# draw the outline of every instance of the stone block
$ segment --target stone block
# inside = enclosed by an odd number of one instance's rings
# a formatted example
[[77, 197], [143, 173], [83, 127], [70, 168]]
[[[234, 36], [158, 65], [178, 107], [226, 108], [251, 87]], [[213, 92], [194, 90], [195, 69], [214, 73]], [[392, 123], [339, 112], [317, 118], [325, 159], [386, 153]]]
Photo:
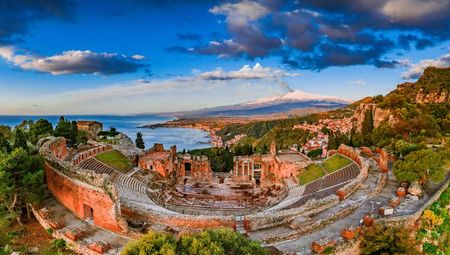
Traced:
[[311, 246], [311, 250], [318, 254], [320, 254], [325, 251], [326, 248], [328, 247], [332, 247], [336, 245], [336, 241], [331, 241], [327, 239], [320, 239], [322, 240], [312, 242]]
[[51, 220], [49, 223], [49, 224], [52, 228], [58, 230], [56, 229], [60, 229], [64, 227], [65, 225], [64, 220], [60, 219], [54, 219], [56, 220]]
[[394, 209], [390, 207], [381, 207], [379, 210], [379, 214], [386, 216], [391, 215], [394, 213]]
[[374, 219], [369, 215], [365, 215], [363, 218], [363, 222], [365, 226], [369, 227], [373, 225], [374, 223]]
[[361, 152], [366, 155], [370, 157], [373, 155], [372, 150], [370, 148], [366, 147], [361, 147]]
[[68, 230], [63, 234], [66, 236], [66, 237], [73, 241], [76, 241], [84, 237], [84, 235], [83, 231], [77, 228], [72, 228]]
[[111, 248], [109, 243], [102, 242], [100, 241], [96, 241], [88, 246], [88, 248], [92, 250], [101, 254], [105, 253]]
[[406, 188], [402, 187], [399, 187], [396, 192], [396, 196], [400, 198], [402, 198], [406, 196]]
[[337, 190], [336, 194], [339, 198], [340, 201], [344, 200], [346, 196], [346, 192], [342, 190]]
[[411, 183], [411, 184], [408, 189], [408, 193], [414, 196], [418, 196], [421, 197], [423, 193], [423, 191], [421, 187], [416, 180], [415, 182]]
[[389, 203], [390, 206], [394, 208], [398, 206], [401, 202], [401, 199], [398, 197], [395, 197], [391, 198], [391, 199]]
[[350, 229], [343, 229], [341, 232], [341, 236], [347, 240], [351, 240], [355, 238], [356, 234], [356, 230], [354, 229], [348, 228]]
[[46, 207], [44, 207], [40, 209], [38, 213], [43, 219], [48, 219], [50, 218], [52, 214], [50, 210]]

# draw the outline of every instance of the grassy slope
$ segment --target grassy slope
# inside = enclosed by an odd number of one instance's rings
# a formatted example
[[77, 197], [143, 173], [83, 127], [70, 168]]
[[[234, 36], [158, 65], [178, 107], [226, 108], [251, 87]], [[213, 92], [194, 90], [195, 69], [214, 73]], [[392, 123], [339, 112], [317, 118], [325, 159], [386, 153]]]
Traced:
[[323, 162], [322, 165], [328, 173], [331, 173], [345, 166], [350, 164], [353, 161], [349, 160], [349, 159], [337, 154], [334, 155]]
[[297, 177], [299, 181], [300, 185], [304, 185], [315, 180], [316, 180], [325, 175], [333, 172], [351, 163], [352, 161], [342, 156], [336, 154], [329, 158], [325, 160], [322, 164], [318, 164], [314, 163], [308, 166], [305, 170], [300, 173]]
[[322, 167], [314, 163], [314, 164], [309, 165], [307, 168], [298, 175], [298, 178], [300, 185], [304, 185], [317, 179], [325, 175], [325, 171], [322, 168]]
[[97, 159], [110, 166], [122, 172], [126, 172], [127, 171], [132, 167], [131, 163], [128, 158], [119, 152], [119, 151], [114, 150], [112, 151], [107, 152], [97, 155], [96, 158]]

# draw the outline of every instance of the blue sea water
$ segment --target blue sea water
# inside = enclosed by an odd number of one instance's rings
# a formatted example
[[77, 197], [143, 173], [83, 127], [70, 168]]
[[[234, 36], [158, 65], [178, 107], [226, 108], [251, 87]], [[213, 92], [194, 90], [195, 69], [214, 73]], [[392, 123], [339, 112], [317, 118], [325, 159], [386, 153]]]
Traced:
[[[211, 147], [210, 142], [210, 137], [208, 133], [202, 130], [190, 128], [158, 128], [152, 129], [139, 127], [144, 125], [161, 123], [174, 119], [170, 117], [155, 115], [126, 115], [122, 116], [114, 115], [73, 115], [65, 117], [71, 120], [94, 120], [103, 123], [105, 130], [109, 130], [110, 127], [115, 127], [117, 130], [126, 134], [134, 141], [137, 132], [142, 132], [144, 139], [146, 148], [152, 147], [154, 143], [163, 143], [166, 149], [173, 145], [177, 146], [178, 151], [204, 148]], [[33, 120], [35, 121], [41, 118], [49, 120], [53, 125], [54, 128], [59, 120], [60, 116], [12, 116], [0, 115], [0, 125], [7, 125], [13, 127], [19, 124], [24, 120]]]

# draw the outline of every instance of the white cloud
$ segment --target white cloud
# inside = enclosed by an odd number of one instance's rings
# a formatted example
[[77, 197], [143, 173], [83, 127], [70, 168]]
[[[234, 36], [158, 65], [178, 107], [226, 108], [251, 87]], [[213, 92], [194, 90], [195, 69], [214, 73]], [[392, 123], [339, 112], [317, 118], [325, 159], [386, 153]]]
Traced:
[[415, 79], [420, 77], [420, 76], [426, 68], [430, 66], [439, 67], [446, 67], [450, 66], [450, 53], [443, 55], [435, 59], [425, 59], [415, 64], [410, 65], [409, 69], [406, 72], [402, 73], [402, 78], [405, 79]]
[[359, 86], [365, 86], [367, 85], [367, 81], [366, 83], [365, 79], [360, 79], [353, 81], [349, 82], [349, 84]]
[[282, 69], [270, 67], [264, 67], [260, 64], [256, 63], [253, 67], [249, 65], [244, 65], [241, 69], [234, 71], [230, 71], [226, 72], [221, 68], [216, 68], [215, 70], [202, 73], [197, 76], [202, 79], [211, 80], [221, 80], [244, 79], [279, 79], [283, 77], [290, 76], [299, 76], [299, 73], [295, 72], [288, 72]]
[[227, 22], [238, 24], [245, 24], [249, 21], [253, 21], [258, 19], [268, 14], [269, 10], [264, 6], [257, 2], [245, 0], [237, 3], [227, 3], [211, 8], [209, 11], [215, 15], [220, 14], [227, 16]]
[[145, 59], [145, 56], [140, 55], [136, 54], [130, 57], [136, 60], [141, 60]]
[[84, 51], [76, 50], [65, 51], [60, 54], [47, 57], [35, 55], [30, 53], [21, 53], [12, 47], [0, 47], [0, 58], [4, 59], [8, 62], [25, 70], [32, 70], [49, 73], [54, 75], [71, 74], [95, 74], [110, 75], [114, 74], [135, 72], [144, 65], [137, 61], [144, 59], [144, 57], [140, 55], [136, 55], [129, 57], [115, 53], [98, 53], [87, 50]]
[[447, 0], [429, 0], [425, 1], [421, 0], [390, 0], [382, 7], [381, 12], [391, 18], [395, 21], [399, 21], [411, 19], [411, 18], [416, 19], [424, 18], [425, 16], [430, 15], [435, 12], [441, 11], [443, 9], [449, 4]]

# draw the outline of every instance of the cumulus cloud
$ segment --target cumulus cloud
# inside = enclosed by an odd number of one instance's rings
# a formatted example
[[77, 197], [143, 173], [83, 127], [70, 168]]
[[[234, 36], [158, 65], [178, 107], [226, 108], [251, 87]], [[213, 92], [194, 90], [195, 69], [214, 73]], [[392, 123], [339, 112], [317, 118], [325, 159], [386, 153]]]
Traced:
[[322, 0], [278, 1], [264, 0], [260, 1], [244, 0], [238, 2], [218, 4], [210, 9], [211, 14], [225, 17], [229, 37], [222, 40], [216, 40], [206, 44], [189, 47], [175, 46], [170, 49], [190, 54], [215, 55], [219, 57], [231, 57], [253, 59], [277, 55], [282, 58], [283, 63], [294, 68], [320, 70], [332, 66], [371, 65], [381, 68], [391, 68], [401, 64], [389, 57], [394, 50], [399, 49], [409, 50], [411, 45], [420, 50], [434, 45], [440, 42], [450, 39], [448, 13], [450, 13], [450, 0], [381, 0], [377, 1], [369, 0]]
[[448, 1], [444, 0], [433, 0], [429, 1], [415, 0], [391, 0], [387, 1], [381, 9], [381, 12], [395, 21], [409, 20], [414, 19], [420, 19], [428, 15], [438, 12], [444, 8], [448, 7]]
[[437, 67], [446, 67], [450, 66], [450, 53], [443, 55], [435, 59], [425, 59], [415, 64], [411, 64], [408, 70], [403, 73], [402, 74], [402, 78], [405, 79], [416, 79], [420, 77], [425, 69], [430, 66]]
[[22, 53], [14, 48], [12, 47], [0, 47], [0, 58], [4, 59], [8, 62], [24, 70], [33, 70], [41, 72], [50, 73], [54, 75], [71, 74], [93, 74], [110, 75], [124, 73], [132, 73], [145, 66], [145, 65], [140, 62], [145, 57], [137, 54], [129, 57], [115, 53], [98, 53], [87, 50], [83, 51], [77, 50], [65, 51], [60, 54], [46, 57], [44, 56], [40, 56], [30, 53]]
[[288, 72], [282, 69], [270, 67], [264, 67], [260, 64], [256, 63], [253, 67], [249, 65], [244, 65], [241, 69], [234, 71], [230, 71], [226, 72], [221, 68], [216, 68], [214, 71], [204, 72], [198, 75], [198, 77], [203, 79], [210, 80], [221, 80], [244, 79], [271, 79], [276, 78], [276, 79], [288, 76], [299, 76], [299, 73], [293, 72]]
[[269, 13], [269, 9], [261, 4], [254, 1], [245, 0], [237, 3], [227, 3], [214, 7], [209, 10], [212, 13], [216, 15], [221, 14], [227, 16], [227, 22], [231, 23], [234, 25], [246, 25], [247, 22], [256, 20], [264, 16]]

